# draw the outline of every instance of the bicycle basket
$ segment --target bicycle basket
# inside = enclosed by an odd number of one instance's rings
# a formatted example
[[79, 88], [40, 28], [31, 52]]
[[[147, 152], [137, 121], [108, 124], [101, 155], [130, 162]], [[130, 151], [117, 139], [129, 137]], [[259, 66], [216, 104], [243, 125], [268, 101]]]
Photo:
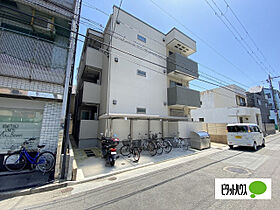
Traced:
[[133, 142], [132, 142], [134, 147], [139, 147], [137, 148], [141, 147], [141, 140], [133, 140]]
[[129, 146], [131, 144], [130, 140], [125, 140], [121, 141], [124, 146]]

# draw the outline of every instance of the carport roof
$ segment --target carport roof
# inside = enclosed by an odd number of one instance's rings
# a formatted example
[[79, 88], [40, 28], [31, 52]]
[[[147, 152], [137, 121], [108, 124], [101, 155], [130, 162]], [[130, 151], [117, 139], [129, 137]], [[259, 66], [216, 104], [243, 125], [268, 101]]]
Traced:
[[165, 116], [155, 115], [137, 114], [128, 114], [114, 113], [110, 113], [108, 114], [104, 114], [99, 117], [99, 119], [126, 119], [124, 118], [131, 119], [148, 120], [164, 120], [169, 121], [167, 120], [174, 121], [188, 121], [188, 118], [184, 117]]

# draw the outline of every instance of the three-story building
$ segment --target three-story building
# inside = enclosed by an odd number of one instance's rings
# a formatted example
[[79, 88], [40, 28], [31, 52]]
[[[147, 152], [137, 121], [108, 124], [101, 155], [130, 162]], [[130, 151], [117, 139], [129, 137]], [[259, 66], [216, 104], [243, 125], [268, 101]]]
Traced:
[[76, 113], [74, 125], [76, 139], [80, 147], [86, 147], [95, 144], [99, 134], [103, 133], [107, 136], [115, 134], [122, 139], [127, 138], [129, 133], [134, 140], [151, 132], [168, 132], [168, 125], [167, 120], [190, 120], [190, 109], [200, 107], [200, 95], [198, 91], [189, 88], [189, 81], [198, 78], [198, 64], [187, 57], [196, 52], [196, 42], [180, 31], [174, 28], [165, 34], [123, 10], [115, 6], [103, 33], [88, 29], [79, 67], [76, 102]]

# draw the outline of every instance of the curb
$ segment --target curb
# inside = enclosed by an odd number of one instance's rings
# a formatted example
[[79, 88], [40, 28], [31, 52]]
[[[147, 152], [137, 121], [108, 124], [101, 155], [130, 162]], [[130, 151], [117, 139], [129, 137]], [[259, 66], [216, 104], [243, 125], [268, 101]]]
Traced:
[[[143, 168], [149, 166], [159, 164], [170, 161], [180, 158], [183, 158], [194, 155], [199, 154], [203, 151], [198, 151], [191, 154], [185, 155], [178, 157], [171, 158], [166, 160], [164, 160], [157, 162], [152, 162], [137, 166], [109, 173], [105, 174], [102, 174], [90, 177], [82, 180], [76, 181], [65, 181], [59, 182], [59, 181], [52, 184], [50, 184], [38, 187], [30, 188], [22, 190], [17, 190], [8, 192], [0, 193], [0, 201], [6, 199], [21, 196], [29, 195], [37, 193], [51, 191], [65, 187], [70, 186], [72, 186], [96, 180], [108, 177], [119, 174], [137, 169]], [[212, 149], [216, 149], [218, 148], [214, 148]]]

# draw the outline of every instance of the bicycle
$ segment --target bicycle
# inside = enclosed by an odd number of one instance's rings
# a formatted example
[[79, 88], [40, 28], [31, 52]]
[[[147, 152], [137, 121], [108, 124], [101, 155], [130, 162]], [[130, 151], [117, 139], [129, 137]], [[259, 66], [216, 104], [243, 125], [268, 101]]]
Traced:
[[133, 162], [138, 162], [140, 158], [140, 153], [141, 153], [139, 149], [139, 148], [132, 144], [130, 140], [125, 140], [121, 142], [123, 143], [123, 145], [120, 149], [120, 153], [124, 156], [126, 156], [130, 157], [130, 155], [132, 155], [134, 160]]
[[179, 148], [183, 148], [183, 150], [189, 150], [189, 142], [187, 138], [186, 139], [178, 137], [175, 137], [172, 139], [173, 147]]
[[30, 156], [26, 149], [25, 145], [29, 144], [29, 141], [35, 140], [35, 138], [30, 138], [22, 143], [22, 144], [19, 151], [13, 153], [7, 156], [4, 161], [4, 165], [7, 170], [12, 172], [16, 171], [20, 171], [24, 169], [26, 167], [27, 161], [28, 160], [32, 165], [36, 165], [39, 170], [44, 173], [51, 171], [54, 167], [55, 163], [55, 158], [54, 154], [48, 151], [47, 151], [40, 153], [40, 149], [44, 148], [46, 146], [44, 145], [38, 145], [38, 150], [36, 155], [34, 158]]
[[151, 135], [152, 137], [151, 138], [153, 142], [154, 140], [154, 144], [156, 145], [156, 152], [159, 156], [160, 155], [163, 153], [163, 145], [159, 139], [158, 140], [158, 136], [157, 133]]
[[[140, 147], [140, 152], [142, 152], [142, 150], [148, 151], [151, 156], [153, 156], [157, 154], [157, 146], [153, 140], [151, 139], [144, 139], [142, 136]], [[147, 134], [144, 135], [147, 136]]]
[[166, 153], [170, 153], [172, 149], [173, 148], [171, 143], [169, 139], [168, 138], [164, 138], [162, 134], [163, 133], [158, 133], [162, 135], [160, 139], [159, 137], [159, 141], [163, 148], [163, 149]]

